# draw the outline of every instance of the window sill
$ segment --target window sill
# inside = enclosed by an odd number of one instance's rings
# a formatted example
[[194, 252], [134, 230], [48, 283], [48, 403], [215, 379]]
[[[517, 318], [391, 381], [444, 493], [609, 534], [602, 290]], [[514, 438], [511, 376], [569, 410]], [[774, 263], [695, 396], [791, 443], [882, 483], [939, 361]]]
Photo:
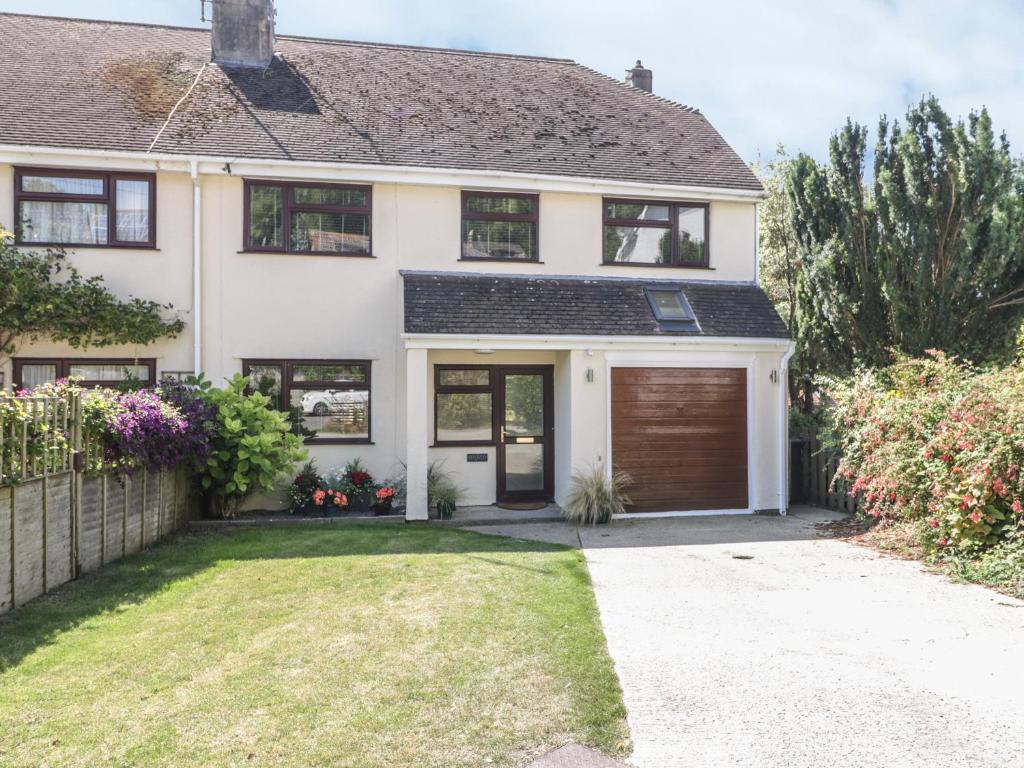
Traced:
[[258, 255], [273, 255], [294, 257], [299, 256], [333, 257], [354, 258], [368, 258], [370, 259], [377, 258], [372, 254], [333, 252], [302, 251], [269, 250], [257, 249], [245, 249], [235, 252], [239, 254]]
[[304, 445], [310, 446], [323, 445], [374, 445], [374, 441], [367, 439], [331, 438], [308, 438], [303, 441]]
[[625, 262], [615, 262], [611, 263], [603, 262], [599, 266], [606, 267], [636, 267], [662, 269], [672, 269], [679, 270], [684, 269], [695, 270], [716, 271], [715, 267], [704, 265], [661, 264], [653, 263]]
[[517, 264], [543, 264], [544, 262], [538, 259], [516, 259], [496, 257], [472, 257], [470, 258], [462, 257], [457, 260], [463, 262], [493, 262]]
[[87, 249], [94, 250], [98, 249], [123, 250], [160, 251], [155, 245], [137, 244], [83, 244], [61, 243], [24, 242], [16, 241], [12, 245], [21, 248], [40, 248], [74, 250], [81, 249]]
[[439, 442], [434, 441], [428, 448], [466, 448], [473, 447], [480, 448], [497, 446], [495, 441], [453, 441], [449, 442], [445, 441]]

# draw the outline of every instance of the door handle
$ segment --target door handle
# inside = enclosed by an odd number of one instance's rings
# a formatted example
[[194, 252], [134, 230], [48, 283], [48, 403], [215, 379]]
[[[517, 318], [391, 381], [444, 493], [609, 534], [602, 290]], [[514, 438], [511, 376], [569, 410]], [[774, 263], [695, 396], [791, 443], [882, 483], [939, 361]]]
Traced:
[[500, 443], [504, 443], [506, 439], [506, 433], [504, 425], [503, 424], [500, 428]]

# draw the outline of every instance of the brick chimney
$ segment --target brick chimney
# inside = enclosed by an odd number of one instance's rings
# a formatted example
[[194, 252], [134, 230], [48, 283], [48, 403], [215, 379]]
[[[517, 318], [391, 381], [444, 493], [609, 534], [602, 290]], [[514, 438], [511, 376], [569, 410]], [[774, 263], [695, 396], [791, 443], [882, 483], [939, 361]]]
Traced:
[[644, 68], [639, 58], [634, 67], [626, 71], [625, 82], [631, 86], [647, 92], [652, 92], [652, 85], [653, 75], [652, 70]]
[[273, 0], [212, 0], [212, 61], [223, 66], [265, 68], [269, 66], [273, 58], [275, 42], [274, 25], [275, 10]]

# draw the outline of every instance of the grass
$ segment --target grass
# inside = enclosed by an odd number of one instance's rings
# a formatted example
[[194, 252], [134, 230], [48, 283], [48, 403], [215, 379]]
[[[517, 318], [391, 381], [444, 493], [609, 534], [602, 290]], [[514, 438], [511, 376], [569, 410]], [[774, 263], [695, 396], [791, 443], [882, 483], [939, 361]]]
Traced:
[[571, 737], [617, 756], [629, 750], [620, 690], [607, 652], [582, 554], [567, 548], [449, 529], [391, 525], [267, 528], [186, 536], [93, 574], [0, 619], [0, 766], [495, 766], [512, 766]]

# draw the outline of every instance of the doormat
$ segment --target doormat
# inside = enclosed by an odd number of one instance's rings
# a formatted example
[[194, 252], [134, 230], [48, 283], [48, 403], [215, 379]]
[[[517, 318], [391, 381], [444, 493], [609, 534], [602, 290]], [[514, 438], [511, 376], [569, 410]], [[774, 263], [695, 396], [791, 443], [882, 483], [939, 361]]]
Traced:
[[498, 504], [496, 506], [501, 509], [517, 511], [531, 511], [544, 509], [548, 506], [546, 502], [511, 502]]

